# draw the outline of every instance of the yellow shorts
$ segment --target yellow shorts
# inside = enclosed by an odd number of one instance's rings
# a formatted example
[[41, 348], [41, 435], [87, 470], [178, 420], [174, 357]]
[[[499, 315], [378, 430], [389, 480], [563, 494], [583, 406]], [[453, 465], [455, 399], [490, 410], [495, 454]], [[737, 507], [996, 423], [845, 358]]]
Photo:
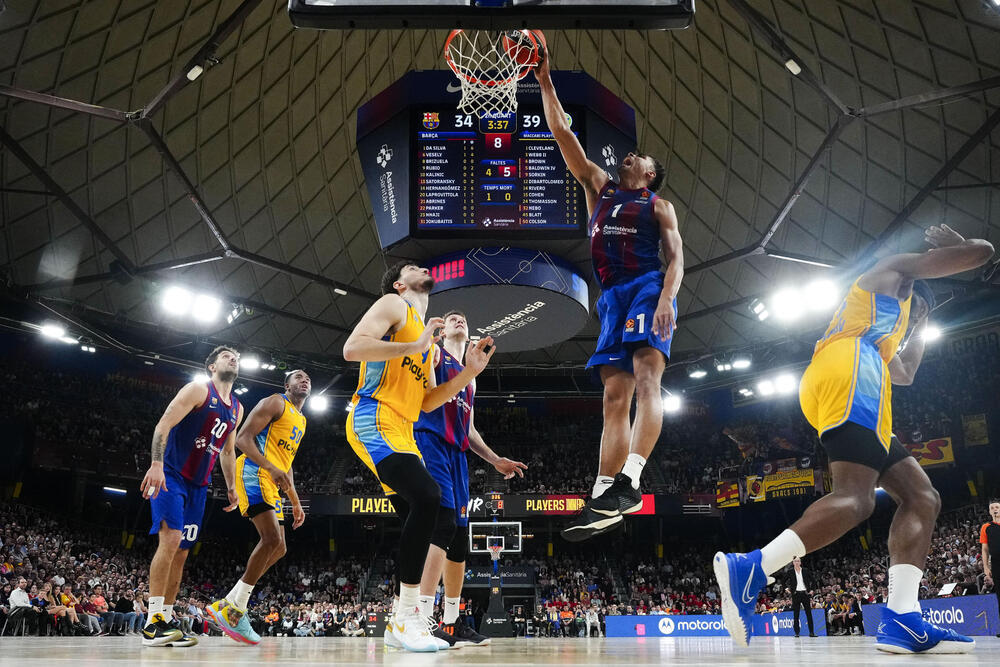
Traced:
[[[422, 458], [414, 438], [413, 423], [378, 401], [365, 397], [359, 397], [349, 413], [347, 421], [347, 437], [351, 447], [368, 468], [378, 477], [376, 465], [389, 455], [396, 453], [410, 453]], [[388, 495], [395, 493], [389, 486], [382, 484], [384, 492]]]
[[251, 519], [264, 511], [273, 510], [279, 520], [283, 519], [282, 504], [279, 489], [266, 471], [261, 469], [243, 454], [237, 459], [236, 470], [236, 493], [241, 514]]
[[869, 429], [875, 433], [883, 447], [888, 451], [892, 435], [891, 382], [887, 366], [875, 348], [858, 338], [846, 338], [833, 342], [818, 353], [804, 372], [800, 385], [799, 395], [801, 408], [806, 418], [820, 435], [849, 421]]

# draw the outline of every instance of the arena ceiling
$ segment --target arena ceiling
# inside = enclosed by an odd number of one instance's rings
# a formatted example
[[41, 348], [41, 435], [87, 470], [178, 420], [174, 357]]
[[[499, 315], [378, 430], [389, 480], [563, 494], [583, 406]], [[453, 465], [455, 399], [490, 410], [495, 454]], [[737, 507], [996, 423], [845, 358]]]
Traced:
[[[445, 31], [295, 31], [282, 2], [254, 0], [7, 0], [0, 18], [0, 258], [11, 293], [105, 332], [153, 331], [162, 347], [184, 345], [193, 335], [338, 361], [346, 334], [371, 302], [384, 266], [355, 144], [356, 109], [408, 70], [440, 68]], [[664, 193], [678, 209], [688, 273], [678, 299], [682, 321], [674, 346], [676, 357], [687, 358], [787, 337], [788, 329], [752, 318], [746, 304], [780, 285], [841, 269], [879, 249], [914, 247], [923, 226], [944, 221], [966, 234], [1000, 241], [1000, 12], [992, 0], [916, 0], [912, 2], [772, 0], [699, 0], [693, 28], [674, 32], [568, 31], [548, 34], [556, 69], [584, 69], [636, 109], [642, 150], [664, 157], [668, 175]], [[234, 323], [194, 331], [164, 317], [155, 298], [159, 287], [173, 282], [210, 290], [256, 311]], [[552, 348], [497, 358], [507, 365], [581, 364], [591, 351], [598, 326], [594, 318], [577, 338]], [[197, 63], [207, 71], [191, 83], [184, 76]], [[802, 70], [795, 76], [784, 64], [791, 59]]]

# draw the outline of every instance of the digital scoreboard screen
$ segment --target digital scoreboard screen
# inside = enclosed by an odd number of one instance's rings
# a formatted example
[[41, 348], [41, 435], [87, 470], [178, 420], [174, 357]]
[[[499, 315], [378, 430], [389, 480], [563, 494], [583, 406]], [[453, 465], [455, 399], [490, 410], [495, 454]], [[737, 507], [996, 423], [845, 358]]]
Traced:
[[[548, 129], [541, 106], [522, 105], [515, 113], [471, 115], [449, 107], [412, 107], [412, 202], [414, 228], [421, 236], [454, 233], [482, 232], [486, 236], [504, 236], [506, 232], [537, 232], [542, 236], [575, 236], [584, 229], [586, 206], [582, 190], [566, 166], [556, 143]], [[567, 108], [568, 119], [575, 134], [583, 142], [585, 112], [580, 108]]]

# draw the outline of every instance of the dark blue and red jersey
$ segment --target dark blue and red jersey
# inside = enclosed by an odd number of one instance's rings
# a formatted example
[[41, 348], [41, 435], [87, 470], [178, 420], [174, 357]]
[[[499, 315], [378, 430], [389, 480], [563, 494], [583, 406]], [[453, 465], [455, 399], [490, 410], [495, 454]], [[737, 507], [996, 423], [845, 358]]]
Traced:
[[164, 460], [164, 468], [179, 474], [194, 484], [205, 486], [210, 482], [212, 470], [217, 456], [229, 435], [236, 429], [239, 412], [239, 401], [231, 394], [231, 404], [227, 404], [220, 396], [213, 382], [208, 381], [208, 394], [203, 404], [189, 413], [169, 432]]
[[[446, 403], [430, 413], [422, 412], [415, 426], [416, 430], [429, 431], [438, 435], [446, 442], [457, 447], [464, 452], [469, 448], [469, 434], [474, 396], [474, 386], [470, 383]], [[461, 373], [465, 368], [458, 360], [442, 348], [440, 361], [434, 370], [438, 386], [446, 383]]]
[[632, 190], [620, 188], [617, 183], [610, 181], [600, 191], [595, 209], [589, 223], [591, 239], [591, 248], [594, 271], [600, 285], [604, 288], [628, 282], [637, 277], [661, 269], [659, 226], [654, 215], [654, 205], [659, 196], [647, 189]]

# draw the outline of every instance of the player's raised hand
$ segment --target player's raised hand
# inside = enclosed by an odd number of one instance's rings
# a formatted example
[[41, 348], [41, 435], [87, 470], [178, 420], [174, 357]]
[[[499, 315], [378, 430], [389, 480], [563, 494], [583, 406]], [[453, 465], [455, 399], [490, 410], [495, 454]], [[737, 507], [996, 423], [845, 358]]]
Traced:
[[541, 31], [534, 30], [535, 37], [542, 41], [539, 51], [539, 60], [534, 69], [535, 77], [548, 77], [550, 74], [550, 55], [544, 35]]
[[294, 503], [292, 507], [293, 518], [293, 522], [292, 526], [293, 530], [296, 529], [302, 525], [305, 519], [305, 513], [301, 503]]
[[439, 317], [432, 317], [425, 323], [425, 327], [421, 335], [414, 344], [416, 348], [416, 352], [422, 354], [428, 350], [431, 345], [435, 344], [441, 340], [442, 335], [435, 332], [442, 331], [445, 323], [443, 318]]
[[925, 230], [925, 242], [937, 248], [940, 248], [958, 245], [965, 242], [965, 238], [945, 224], [932, 226]]
[[655, 335], [659, 337], [661, 341], [666, 341], [673, 333], [676, 327], [676, 316], [671, 299], [661, 297], [654, 312], [653, 319], [652, 330]]
[[140, 490], [144, 498], [156, 498], [161, 490], [168, 491], [163, 470], [162, 463], [153, 463], [147, 471], [140, 485]]
[[505, 457], [500, 457], [493, 465], [498, 472], [503, 475], [505, 480], [511, 479], [516, 475], [523, 478], [524, 476], [523, 470], [527, 470], [528, 466], [521, 462], [512, 460]]
[[475, 344], [469, 347], [465, 356], [465, 366], [473, 371], [477, 375], [483, 371], [496, 350], [492, 337], [488, 337], [481, 339]]

